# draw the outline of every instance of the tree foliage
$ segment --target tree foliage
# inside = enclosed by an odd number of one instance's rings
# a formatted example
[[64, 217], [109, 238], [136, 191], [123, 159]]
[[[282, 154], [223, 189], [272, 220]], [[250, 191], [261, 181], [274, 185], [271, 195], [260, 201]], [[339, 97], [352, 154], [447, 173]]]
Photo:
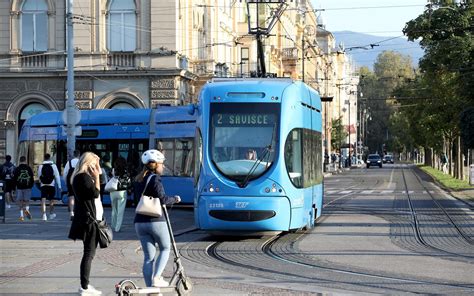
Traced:
[[366, 109], [369, 115], [369, 119], [367, 122], [367, 138], [365, 142], [369, 148], [370, 152], [382, 151], [381, 150], [384, 143], [389, 151], [394, 151], [395, 147], [390, 146], [390, 140], [392, 136], [391, 126], [388, 119], [394, 110], [393, 102], [394, 103], [393, 91], [407, 80], [413, 79], [414, 75], [413, 68], [410, 57], [391, 51], [384, 51], [378, 56], [374, 66], [374, 72], [370, 72], [367, 68], [361, 68], [360, 73], [361, 78], [360, 83], [361, 90], [364, 95], [360, 102], [360, 108]]
[[474, 40], [473, 35], [474, 29], [473, 4], [468, 2], [457, 4], [452, 1], [438, 1], [421, 15], [405, 24], [404, 32], [410, 40], [420, 40], [420, 44], [426, 52], [420, 62], [421, 73], [415, 84], [402, 86], [398, 91], [405, 92], [413, 86], [416, 91], [411, 95], [424, 98], [421, 103], [414, 100], [405, 103], [415, 105], [413, 108], [404, 112], [408, 117], [411, 123], [411, 133], [421, 135], [428, 135], [416, 144], [441, 150], [440, 143], [444, 138], [451, 142], [460, 134], [461, 127], [460, 123], [461, 115], [469, 107], [474, 105]]
[[347, 138], [348, 134], [344, 127], [342, 123], [342, 117], [340, 117], [340, 118], [332, 120], [331, 142], [331, 143], [333, 151], [334, 150], [340, 150], [342, 143], [345, 142], [346, 138]]

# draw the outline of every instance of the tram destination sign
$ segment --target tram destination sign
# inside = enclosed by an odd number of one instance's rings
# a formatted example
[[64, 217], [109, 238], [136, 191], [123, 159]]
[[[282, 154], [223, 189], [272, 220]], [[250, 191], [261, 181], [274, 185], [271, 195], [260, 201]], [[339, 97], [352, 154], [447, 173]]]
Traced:
[[214, 126], [242, 126], [259, 125], [257, 126], [266, 125], [273, 125], [275, 122], [275, 114], [239, 113], [218, 113], [213, 116]]

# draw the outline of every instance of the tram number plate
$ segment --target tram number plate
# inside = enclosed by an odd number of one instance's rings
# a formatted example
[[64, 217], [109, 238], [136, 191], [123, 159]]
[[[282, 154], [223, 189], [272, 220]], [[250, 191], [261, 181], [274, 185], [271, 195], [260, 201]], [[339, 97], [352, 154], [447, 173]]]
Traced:
[[224, 206], [224, 204], [222, 203], [210, 203], [209, 206], [209, 208], [223, 208]]
[[235, 208], [240, 208], [238, 209], [246, 208], [248, 206], [249, 202], [236, 202], [235, 204]]

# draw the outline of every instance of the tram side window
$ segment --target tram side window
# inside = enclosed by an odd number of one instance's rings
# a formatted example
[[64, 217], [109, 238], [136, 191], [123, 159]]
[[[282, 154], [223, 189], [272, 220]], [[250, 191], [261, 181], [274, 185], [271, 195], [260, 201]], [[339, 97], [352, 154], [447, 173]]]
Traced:
[[196, 144], [195, 148], [196, 160], [194, 167], [194, 182], [195, 186], [197, 184], [199, 180], [202, 163], [203, 154], [202, 147], [202, 137], [201, 132], [199, 128], [197, 128], [196, 139]]
[[160, 151], [164, 154], [165, 158], [163, 176], [173, 176], [174, 174], [173, 169], [174, 171], [174, 139], [172, 140], [162, 140], [157, 143], [157, 147], [159, 151]]
[[49, 153], [51, 157], [51, 160], [56, 161], [56, 155], [57, 151], [56, 147], [56, 142], [51, 140], [46, 140], [48, 141], [34, 141], [33, 144], [33, 151], [32, 149], [33, 155], [32, 157], [33, 161], [33, 168], [35, 176], [37, 176], [37, 173], [39, 165], [43, 163], [44, 159], [44, 154]]
[[303, 150], [302, 135], [302, 129], [294, 129], [289, 133], [285, 143], [285, 152], [284, 150], [286, 168], [291, 181], [295, 187], [299, 188], [303, 188], [303, 159], [302, 154]]
[[192, 140], [180, 139], [175, 141], [175, 149], [174, 172], [175, 176], [192, 176], [192, 170], [193, 148], [193, 144]]

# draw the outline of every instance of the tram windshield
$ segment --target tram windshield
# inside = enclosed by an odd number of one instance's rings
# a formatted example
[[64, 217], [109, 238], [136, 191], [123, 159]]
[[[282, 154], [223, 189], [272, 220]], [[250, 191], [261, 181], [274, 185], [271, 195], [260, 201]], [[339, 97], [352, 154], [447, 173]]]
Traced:
[[231, 180], [240, 181], [255, 179], [263, 174], [272, 164], [276, 155], [275, 150], [278, 139], [277, 134], [280, 104], [244, 103], [217, 103], [211, 105], [210, 132], [210, 154], [212, 161], [219, 171]]

